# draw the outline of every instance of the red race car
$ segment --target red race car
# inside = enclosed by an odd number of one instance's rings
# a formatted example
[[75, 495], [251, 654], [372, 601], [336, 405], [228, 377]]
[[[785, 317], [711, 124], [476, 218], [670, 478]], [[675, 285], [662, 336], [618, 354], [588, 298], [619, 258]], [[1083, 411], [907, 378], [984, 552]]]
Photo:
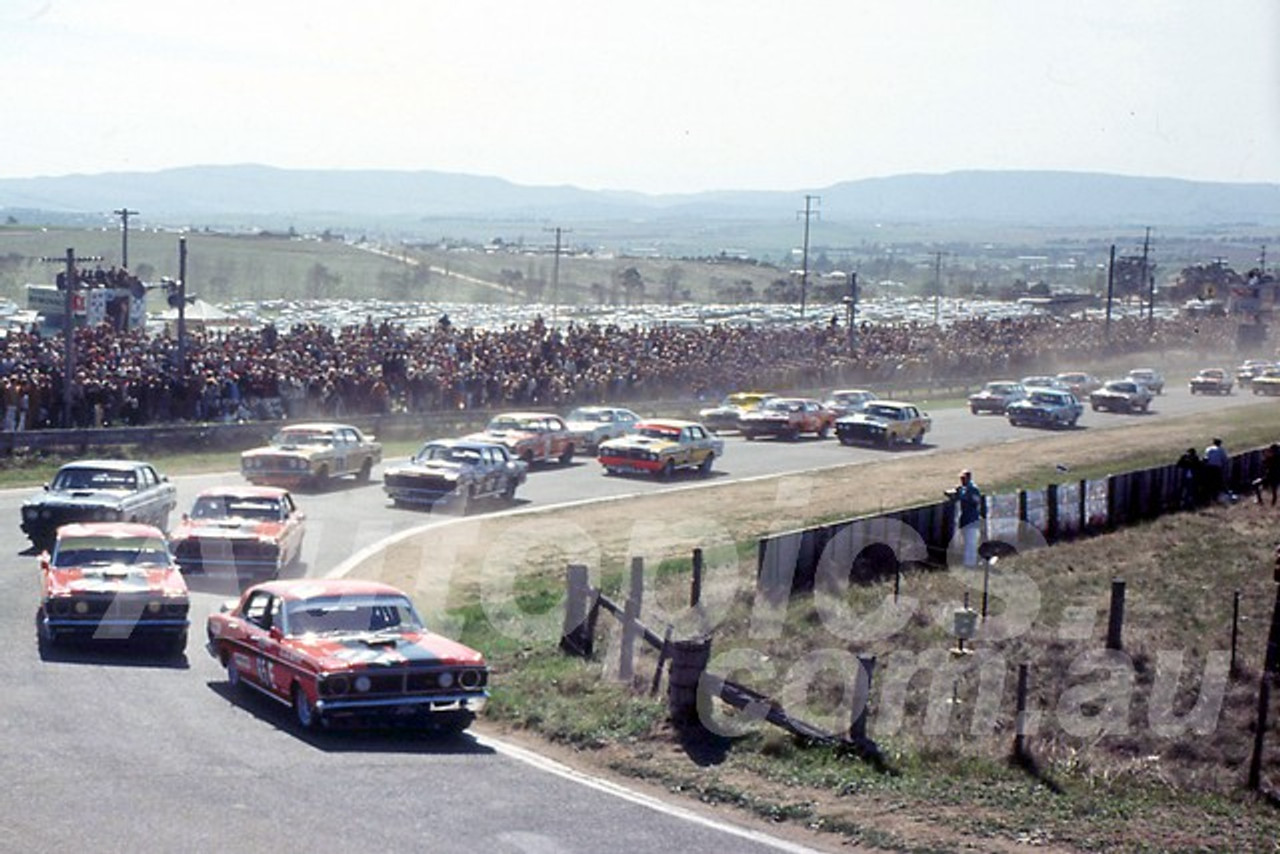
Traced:
[[185, 649], [188, 632], [189, 597], [185, 581], [170, 553], [163, 533], [154, 526], [136, 523], [96, 522], [67, 524], [58, 528], [53, 552], [40, 555], [42, 594], [38, 618], [39, 640], [48, 646], [70, 637], [86, 640], [158, 640], [176, 655]]
[[409, 725], [457, 733], [467, 728], [487, 701], [488, 669], [482, 653], [426, 630], [407, 594], [379, 582], [342, 579], [297, 579], [265, 582], [248, 588], [240, 598], [207, 618], [208, 651], [224, 665], [230, 686], [246, 685], [283, 704], [291, 706], [302, 730], [336, 724]]
[[297, 506], [291, 494], [283, 488], [264, 486], [234, 485], [209, 488], [198, 495], [190, 512], [183, 515], [181, 522], [170, 535], [170, 545], [183, 573], [189, 575], [201, 574], [259, 581], [277, 577], [282, 569], [295, 563], [300, 556], [305, 530], [305, 515]]

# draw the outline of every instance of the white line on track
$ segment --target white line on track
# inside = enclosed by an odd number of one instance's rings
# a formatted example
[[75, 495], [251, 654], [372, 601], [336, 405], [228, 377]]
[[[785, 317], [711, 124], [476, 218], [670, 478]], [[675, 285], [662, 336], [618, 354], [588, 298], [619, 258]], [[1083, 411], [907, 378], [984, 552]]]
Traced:
[[705, 816], [693, 811], [632, 790], [607, 780], [580, 772], [570, 767], [514, 745], [488, 736], [472, 735], [478, 743], [501, 754], [520, 761], [540, 770], [670, 816], [687, 821], [777, 850], [794, 854], [821, 854], [817, 850]]

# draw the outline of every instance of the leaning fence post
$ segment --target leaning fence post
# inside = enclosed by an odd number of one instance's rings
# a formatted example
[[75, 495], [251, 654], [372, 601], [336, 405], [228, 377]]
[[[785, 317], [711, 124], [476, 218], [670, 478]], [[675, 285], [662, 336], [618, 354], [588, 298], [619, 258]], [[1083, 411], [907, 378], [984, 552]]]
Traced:
[[644, 563], [643, 558], [637, 556], [632, 559], [631, 568], [629, 594], [624, 607], [622, 641], [619, 669], [619, 680], [629, 684], [634, 678], [634, 655], [636, 642], [640, 636], [640, 616], [642, 608]]
[[673, 627], [668, 624], [664, 636], [650, 689], [650, 696], [655, 696], [660, 686], [663, 669], [670, 655], [670, 651], [673, 632]]
[[695, 725], [699, 720], [698, 709], [699, 684], [709, 662], [712, 641], [709, 636], [673, 641], [671, 645], [671, 656], [668, 680], [668, 711], [672, 723], [677, 726]]
[[1122, 650], [1122, 642], [1121, 638], [1124, 615], [1126, 585], [1124, 579], [1114, 578], [1112, 582], [1106, 648], [1110, 650]]
[[564, 619], [560, 644], [562, 650], [573, 655], [586, 656], [590, 654], [591, 641], [587, 616], [587, 602], [589, 594], [589, 580], [587, 566], [578, 564], [571, 564], [567, 567], [566, 582], [567, 593]]

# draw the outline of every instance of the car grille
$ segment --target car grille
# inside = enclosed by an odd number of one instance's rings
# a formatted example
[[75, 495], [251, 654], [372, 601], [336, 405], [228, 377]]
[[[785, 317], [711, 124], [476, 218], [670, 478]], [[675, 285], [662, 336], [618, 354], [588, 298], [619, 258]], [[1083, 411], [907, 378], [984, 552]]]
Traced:
[[642, 460], [651, 460], [657, 458], [652, 452], [643, 448], [631, 447], [623, 447], [621, 448], [607, 448], [601, 454], [601, 456], [612, 458]]
[[[321, 693], [327, 697], [341, 697], [355, 699], [442, 695], [473, 691], [482, 692], [488, 683], [488, 671], [483, 668], [441, 668], [435, 663], [426, 668], [400, 668], [384, 672], [373, 669], [361, 670], [335, 678], [331, 677], [321, 683]], [[368, 678], [371, 683], [368, 691], [359, 692], [354, 689], [354, 680], [363, 677]], [[441, 684], [441, 678], [447, 674], [448, 685]], [[466, 677], [467, 685], [461, 684]]]
[[280, 549], [276, 543], [245, 539], [193, 538], [178, 542], [174, 550], [175, 558], [184, 572], [208, 572], [221, 568], [240, 568], [251, 569], [266, 568], [274, 570], [279, 559]]

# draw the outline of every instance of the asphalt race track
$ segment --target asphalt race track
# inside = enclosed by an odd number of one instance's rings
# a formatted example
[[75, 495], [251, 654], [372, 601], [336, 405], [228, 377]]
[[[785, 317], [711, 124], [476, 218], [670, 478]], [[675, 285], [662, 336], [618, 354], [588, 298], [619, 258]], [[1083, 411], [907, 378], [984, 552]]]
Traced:
[[[0, 770], [6, 793], [0, 801], [0, 850], [28, 852], [286, 850], [327, 851], [596, 852], [624, 845], [632, 852], [803, 850], [793, 845], [702, 818], [680, 803], [670, 810], [542, 764], [496, 741], [469, 734], [454, 738], [388, 734], [298, 734], [288, 710], [250, 693], [229, 693], [221, 667], [203, 650], [205, 616], [235, 591], [203, 588], [193, 595], [192, 631], [185, 657], [172, 660], [143, 649], [70, 648], [42, 661], [37, 649], [34, 624], [39, 572], [17, 523], [26, 489], [0, 492], [0, 517], [8, 518], [0, 544], [8, 559], [0, 580], [0, 677], [4, 685], [0, 731]], [[320, 576], [389, 535], [439, 520], [426, 513], [387, 506], [377, 470], [373, 482], [298, 497], [309, 518], [300, 575]], [[807, 438], [794, 442], [730, 438], [713, 476], [720, 482], [883, 458], [887, 452]], [[570, 466], [538, 468], [519, 493], [517, 505], [533, 507], [675, 488], [654, 481], [604, 476], [595, 460], [581, 458]], [[954, 409], [933, 413], [934, 427], [924, 447], [895, 454], [936, 453], [984, 442], [1035, 438], [1037, 431], [1011, 428], [1003, 418]], [[1085, 411], [1080, 428], [1090, 430], [1258, 402], [1249, 395], [1207, 399], [1173, 387], [1154, 401], [1151, 415], [1123, 416]], [[239, 480], [239, 474], [176, 478], [181, 510], [206, 486]], [[1187, 442], [1202, 447], [1210, 437], [1196, 435]]]

